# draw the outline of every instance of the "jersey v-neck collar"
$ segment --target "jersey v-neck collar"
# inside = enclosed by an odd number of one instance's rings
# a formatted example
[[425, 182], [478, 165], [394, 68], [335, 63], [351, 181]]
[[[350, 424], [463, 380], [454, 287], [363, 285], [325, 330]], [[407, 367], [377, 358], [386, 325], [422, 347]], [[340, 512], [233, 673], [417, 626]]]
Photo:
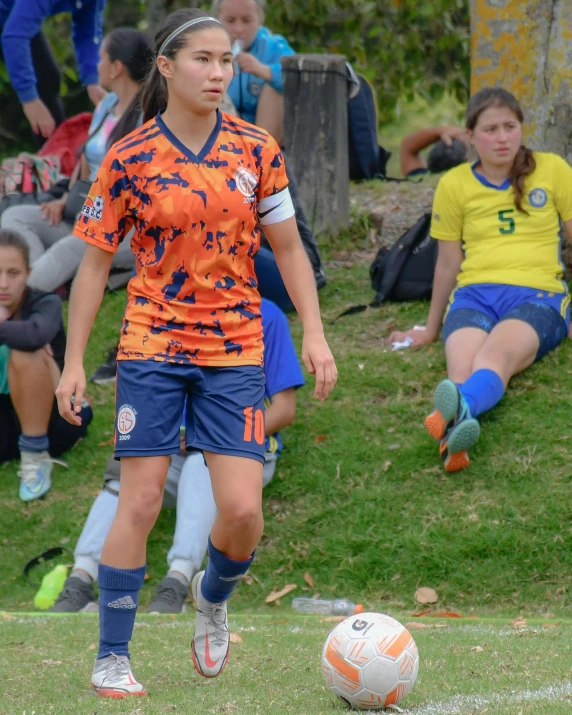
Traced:
[[213, 147], [217, 139], [220, 132], [222, 120], [222, 116], [221, 112], [217, 110], [217, 120], [214, 127], [205, 144], [199, 154], [195, 154], [177, 138], [175, 134], [168, 128], [163, 119], [160, 112], [156, 117], [156, 122], [159, 129], [172, 144], [184, 155], [194, 163], [201, 163], [209, 153]]
[[505, 191], [510, 188], [511, 184], [510, 178], [508, 178], [500, 185], [496, 185], [488, 181], [488, 179], [483, 175], [476, 171], [475, 167], [479, 164], [479, 159], [471, 165], [471, 169], [474, 176], [478, 181], [486, 187], [499, 191]]

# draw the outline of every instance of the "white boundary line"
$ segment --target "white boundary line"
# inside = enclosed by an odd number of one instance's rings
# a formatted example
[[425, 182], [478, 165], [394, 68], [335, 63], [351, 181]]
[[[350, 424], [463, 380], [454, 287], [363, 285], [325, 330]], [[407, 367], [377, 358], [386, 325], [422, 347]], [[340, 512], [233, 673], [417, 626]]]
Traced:
[[456, 696], [450, 700], [404, 710], [408, 715], [467, 715], [477, 708], [482, 708], [486, 706], [514, 704], [530, 702], [553, 701], [560, 701], [564, 702], [566, 698], [572, 697], [572, 681], [558, 685], [549, 686], [536, 690], [513, 691], [504, 694], [500, 693], [489, 696]]

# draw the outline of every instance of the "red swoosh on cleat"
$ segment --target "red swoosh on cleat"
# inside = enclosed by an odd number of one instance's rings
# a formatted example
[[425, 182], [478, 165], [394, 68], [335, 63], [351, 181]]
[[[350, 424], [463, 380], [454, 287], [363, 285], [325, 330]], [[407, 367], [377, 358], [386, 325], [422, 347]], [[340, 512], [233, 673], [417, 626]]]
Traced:
[[218, 664], [218, 659], [217, 661], [213, 661], [210, 656], [210, 652], [208, 631], [205, 636], [206, 643], [205, 646], [205, 664], [207, 668], [211, 669], [215, 668]]

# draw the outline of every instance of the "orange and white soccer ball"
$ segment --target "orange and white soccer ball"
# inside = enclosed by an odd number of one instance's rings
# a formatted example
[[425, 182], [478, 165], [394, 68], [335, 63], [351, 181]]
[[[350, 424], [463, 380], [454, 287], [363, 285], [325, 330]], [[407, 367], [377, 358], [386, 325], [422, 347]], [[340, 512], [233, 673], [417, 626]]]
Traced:
[[327, 685], [336, 696], [352, 708], [361, 709], [381, 709], [390, 705], [397, 705], [412, 689], [417, 679], [419, 664], [419, 656], [415, 641], [404, 626], [389, 616], [376, 613], [362, 613], [348, 618], [337, 625], [329, 635], [324, 645], [322, 655], [322, 668]]

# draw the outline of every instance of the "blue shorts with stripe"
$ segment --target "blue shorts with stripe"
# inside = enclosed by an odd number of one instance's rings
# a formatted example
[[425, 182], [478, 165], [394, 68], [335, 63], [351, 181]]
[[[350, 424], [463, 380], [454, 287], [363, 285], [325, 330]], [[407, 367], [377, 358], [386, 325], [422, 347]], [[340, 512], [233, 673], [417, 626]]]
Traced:
[[537, 332], [540, 344], [536, 360], [541, 358], [560, 344], [567, 335], [570, 322], [570, 296], [567, 292], [551, 293], [531, 288], [501, 284], [476, 284], [459, 288], [453, 292], [444, 322], [442, 334], [444, 343], [455, 330], [469, 327], [481, 329], [488, 333], [500, 322], [506, 320], [520, 320], [527, 323]]
[[264, 463], [265, 445], [264, 402], [265, 377], [262, 366], [205, 367], [147, 360], [119, 360], [117, 366], [115, 440], [115, 457], [172, 455], [179, 452], [180, 431], [186, 397], [186, 449], [250, 458]]

